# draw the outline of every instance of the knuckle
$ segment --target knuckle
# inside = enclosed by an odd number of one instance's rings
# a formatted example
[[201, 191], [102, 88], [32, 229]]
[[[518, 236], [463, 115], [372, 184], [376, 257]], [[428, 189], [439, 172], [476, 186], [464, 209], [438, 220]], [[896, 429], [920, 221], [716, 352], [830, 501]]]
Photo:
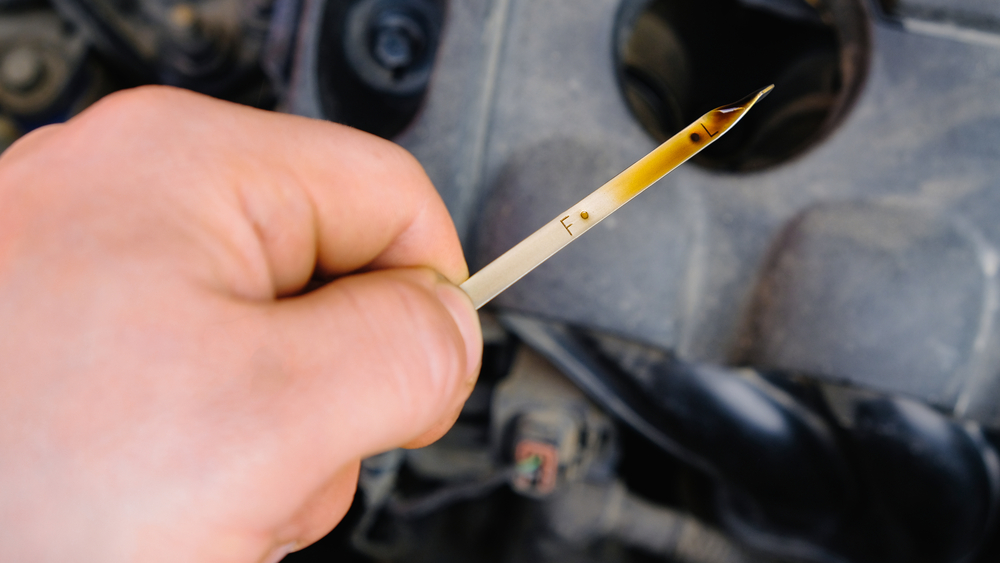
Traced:
[[437, 193], [432, 184], [425, 170], [422, 165], [413, 154], [404, 148], [394, 144], [396, 148], [398, 161], [402, 170], [416, 181], [415, 182], [422, 191], [433, 194], [437, 198]]
[[421, 191], [431, 190], [436, 194], [425, 170], [422, 165], [413, 154], [403, 147], [393, 142], [377, 139], [382, 144], [380, 151], [389, 167], [397, 176], [411, 180], [406, 184]]
[[44, 154], [52, 143], [53, 136], [61, 129], [66, 126], [63, 124], [51, 124], [33, 130], [23, 135], [9, 147], [0, 155], [0, 162], [4, 163], [3, 170], [7, 170], [13, 160], [14, 161]]
[[103, 114], [108, 113], [123, 114], [147, 114], [152, 111], [163, 110], [170, 107], [179, 100], [189, 97], [181, 90], [165, 86], [153, 85], [147, 85], [120, 91], [109, 94], [88, 108], [88, 112], [92, 114]]
[[198, 95], [172, 87], [153, 85], [146, 85], [109, 94], [94, 104], [68, 123], [77, 133], [88, 136], [96, 140], [118, 141], [132, 135], [149, 135], [152, 130], [161, 134], [184, 126], [194, 101], [198, 99]]

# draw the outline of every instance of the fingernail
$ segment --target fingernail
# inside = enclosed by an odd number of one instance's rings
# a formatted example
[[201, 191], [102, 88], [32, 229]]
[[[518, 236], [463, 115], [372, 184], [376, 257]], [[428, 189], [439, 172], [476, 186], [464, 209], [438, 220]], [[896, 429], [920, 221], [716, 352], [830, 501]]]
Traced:
[[263, 559], [263, 563], [278, 563], [287, 555], [295, 550], [297, 543], [294, 541], [275, 548]]
[[481, 328], [479, 316], [467, 294], [458, 287], [446, 281], [438, 284], [436, 290], [438, 297], [448, 310], [458, 327], [466, 346], [466, 379], [474, 378], [478, 373], [473, 373], [479, 365], [483, 348]]

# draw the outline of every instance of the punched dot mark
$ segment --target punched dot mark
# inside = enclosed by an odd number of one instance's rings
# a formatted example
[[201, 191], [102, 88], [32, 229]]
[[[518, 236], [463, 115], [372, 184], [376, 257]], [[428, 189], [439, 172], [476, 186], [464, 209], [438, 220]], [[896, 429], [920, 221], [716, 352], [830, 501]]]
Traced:
[[589, 217], [589, 213], [586, 211], [582, 211], [580, 214], [581, 218], [586, 219], [590, 218]]
[[700, 135], [697, 133], [693, 133], [690, 135], [690, 139], [694, 142], [699, 142], [700, 140]]

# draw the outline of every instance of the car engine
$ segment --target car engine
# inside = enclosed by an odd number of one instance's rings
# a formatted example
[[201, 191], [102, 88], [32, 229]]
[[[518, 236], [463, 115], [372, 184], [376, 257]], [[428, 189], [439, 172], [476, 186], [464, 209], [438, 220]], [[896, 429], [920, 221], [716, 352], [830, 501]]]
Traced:
[[330, 560], [368, 562], [986, 563], [1000, 561], [1000, 133], [1000, 2], [985, 0], [0, 0], [0, 151], [34, 128], [68, 119], [107, 93], [142, 84], [168, 84], [255, 107], [339, 122], [395, 141], [417, 156], [449, 208], [474, 272], [706, 111], [773, 82], [775, 90], [729, 134], [503, 293], [481, 312], [486, 348], [481, 376], [457, 423], [443, 439], [423, 449], [390, 451], [364, 461], [355, 502], [344, 521], [322, 541], [285, 558], [292, 563]]

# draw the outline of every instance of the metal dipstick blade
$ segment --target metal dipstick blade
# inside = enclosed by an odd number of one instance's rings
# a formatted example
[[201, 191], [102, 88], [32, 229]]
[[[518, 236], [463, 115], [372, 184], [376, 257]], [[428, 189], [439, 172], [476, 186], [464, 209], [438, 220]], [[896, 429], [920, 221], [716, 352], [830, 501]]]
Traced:
[[470, 296], [477, 310], [508, 287], [654, 183], [715, 141], [736, 124], [748, 110], [773, 89], [772, 85], [751, 94], [737, 102], [714, 109], [686, 127], [631, 166], [579, 202], [556, 217], [465, 281], [459, 286]]

